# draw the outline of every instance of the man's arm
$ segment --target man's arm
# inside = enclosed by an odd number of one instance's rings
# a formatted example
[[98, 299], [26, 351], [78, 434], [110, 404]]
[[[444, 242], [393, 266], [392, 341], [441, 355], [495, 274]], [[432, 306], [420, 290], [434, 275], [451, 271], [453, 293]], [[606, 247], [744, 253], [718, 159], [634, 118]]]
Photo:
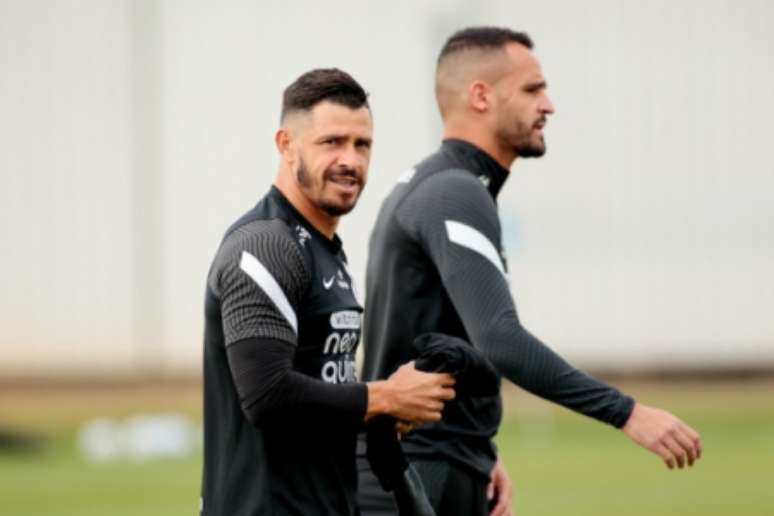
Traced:
[[662, 424], [666, 413], [652, 416], [661, 422], [654, 425], [652, 418], [633, 417], [635, 403], [630, 397], [574, 368], [521, 325], [510, 291], [504, 267], [499, 254], [500, 228], [495, 204], [486, 190], [479, 185], [474, 176], [464, 171], [447, 171], [427, 179], [418, 185], [401, 207], [399, 223], [418, 240], [435, 265], [448, 295], [461, 319], [470, 340], [492, 363], [500, 373], [514, 383], [539, 396], [619, 428], [630, 422], [627, 433], [639, 443], [659, 443], [646, 446], [651, 449], [657, 448], [665, 462], [676, 461], [679, 454], [695, 457], [700, 453], [700, 442], [696, 439], [674, 441], [683, 443], [678, 450], [671, 442]]
[[292, 414], [297, 423], [299, 415], [312, 421], [322, 415], [335, 416], [345, 425], [359, 426], [364, 420], [378, 413], [390, 414], [401, 419], [419, 422], [439, 420], [444, 401], [453, 397], [453, 379], [449, 375], [429, 374], [415, 370], [412, 365], [404, 366], [386, 381], [373, 383], [330, 384], [294, 371], [292, 366], [297, 343], [297, 324], [295, 314], [311, 278], [303, 257], [294, 240], [284, 232], [281, 221], [260, 221], [237, 231], [228, 237], [218, 254], [210, 278], [210, 286], [220, 298], [227, 357], [242, 409], [248, 419], [256, 426], [269, 417]]

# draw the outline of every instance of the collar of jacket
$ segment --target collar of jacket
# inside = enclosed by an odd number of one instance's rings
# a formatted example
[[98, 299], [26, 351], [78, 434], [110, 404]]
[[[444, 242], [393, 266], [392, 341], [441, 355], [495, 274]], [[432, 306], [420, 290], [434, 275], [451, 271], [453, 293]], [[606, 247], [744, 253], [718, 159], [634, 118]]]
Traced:
[[331, 240], [314, 227], [315, 226], [302, 215], [296, 208], [283, 194], [276, 186], [272, 185], [268, 194], [273, 200], [284, 208], [296, 222], [302, 226], [317, 240], [323, 243], [333, 254], [337, 254], [342, 251], [342, 242], [337, 233]]
[[509, 170], [501, 166], [494, 158], [478, 147], [467, 141], [458, 139], [445, 139], [442, 144], [442, 151], [448, 155], [463, 168], [478, 176], [479, 179], [488, 190], [493, 198], [496, 199], [499, 192], [506, 180], [509, 174]]

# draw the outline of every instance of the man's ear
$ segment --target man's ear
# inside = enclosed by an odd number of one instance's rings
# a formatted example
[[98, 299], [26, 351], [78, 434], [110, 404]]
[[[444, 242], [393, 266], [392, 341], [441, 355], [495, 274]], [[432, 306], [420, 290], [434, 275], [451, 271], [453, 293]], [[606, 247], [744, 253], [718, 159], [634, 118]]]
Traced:
[[470, 84], [468, 91], [468, 104], [475, 112], [484, 113], [491, 109], [492, 95], [492, 89], [485, 81], [477, 80]]
[[279, 153], [284, 156], [284, 155], [288, 150], [290, 146], [291, 140], [291, 136], [287, 128], [281, 127], [276, 131], [275, 136], [275, 144]]
[[279, 128], [275, 134], [275, 144], [280, 155], [281, 160], [292, 166], [295, 162], [294, 141], [294, 134], [288, 127], [284, 126]]

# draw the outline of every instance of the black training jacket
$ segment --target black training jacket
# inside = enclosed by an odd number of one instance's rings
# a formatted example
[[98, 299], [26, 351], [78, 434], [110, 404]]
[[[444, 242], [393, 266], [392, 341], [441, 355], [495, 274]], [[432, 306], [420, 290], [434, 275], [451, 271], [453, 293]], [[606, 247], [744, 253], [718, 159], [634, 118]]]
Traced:
[[320, 233], [274, 188], [250, 211], [228, 230], [213, 262], [207, 281], [204, 353], [204, 462], [201, 509], [202, 516], [356, 515], [355, 498], [356, 485], [355, 442], [367, 407], [367, 388], [356, 381], [355, 354], [359, 342], [362, 312], [338, 237], [330, 239]]
[[[475, 346], [494, 366], [500, 375], [534, 394], [619, 428], [628, 420], [634, 400], [572, 367], [521, 325], [510, 289], [496, 201], [509, 172], [486, 153], [464, 140], [445, 140], [438, 151], [401, 176], [382, 206], [369, 242], [364, 329], [364, 380], [384, 379], [401, 364], [414, 358], [412, 343], [419, 334], [437, 332], [459, 337]], [[491, 441], [502, 417], [500, 395], [485, 397], [461, 397], [446, 406], [441, 423], [421, 426], [401, 440], [408, 456], [441, 456], [464, 465], [487, 477], [496, 458]]]

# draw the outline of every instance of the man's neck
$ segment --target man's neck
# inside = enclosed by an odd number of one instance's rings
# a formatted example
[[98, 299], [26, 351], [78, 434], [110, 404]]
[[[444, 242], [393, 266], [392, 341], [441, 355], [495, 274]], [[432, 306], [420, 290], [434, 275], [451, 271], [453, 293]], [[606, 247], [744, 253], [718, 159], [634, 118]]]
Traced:
[[447, 122], [444, 128], [443, 139], [457, 139], [469, 142], [482, 150], [488, 154], [500, 164], [504, 169], [510, 169], [517, 156], [512, 148], [504, 148], [498, 144], [496, 137], [489, 130], [482, 128], [476, 128], [474, 124]]
[[288, 201], [312, 226], [329, 239], [333, 239], [338, 224], [339, 218], [330, 215], [319, 209], [300, 189], [296, 182], [289, 178], [289, 174], [281, 170], [278, 174], [274, 182], [276, 187], [285, 197]]

